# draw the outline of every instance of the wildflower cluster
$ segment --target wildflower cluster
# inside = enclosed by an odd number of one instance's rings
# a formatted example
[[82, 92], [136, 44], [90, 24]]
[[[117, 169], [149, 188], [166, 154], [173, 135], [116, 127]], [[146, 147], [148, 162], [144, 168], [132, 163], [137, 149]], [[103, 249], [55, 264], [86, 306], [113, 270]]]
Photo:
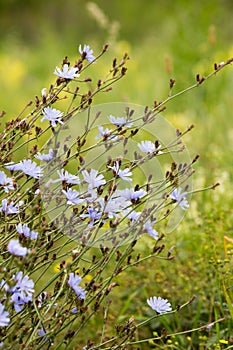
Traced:
[[[192, 165], [197, 158], [190, 160], [181, 138], [191, 127], [183, 133], [174, 129], [162, 118], [161, 113], [164, 109], [163, 103], [155, 104], [153, 108], [137, 106], [129, 104], [94, 106], [93, 102], [96, 94], [108, 92], [111, 85], [126, 75], [127, 54], [118, 62], [115, 58], [105, 77], [94, 82], [85, 74], [90, 65], [98, 66], [98, 61], [107, 49], [106, 45], [97, 57], [88, 45], [79, 46], [78, 50], [80, 55], [72, 66], [66, 56], [61, 66], [55, 68], [56, 82], [47, 89], [42, 89], [41, 97], [36, 96], [35, 104], [29, 103], [19, 117], [7, 122], [1, 135], [0, 208], [1, 225], [0, 296], [0, 324], [1, 346], [11, 350], [13, 343], [16, 347], [27, 349], [31, 348], [40, 349], [52, 345], [59, 350], [65, 343], [67, 348], [74, 343], [86, 348], [93, 348], [97, 338], [85, 345], [80, 335], [89, 320], [97, 314], [103, 305], [111, 303], [107, 296], [119, 285], [115, 277], [147, 258], [138, 254], [135, 247], [140, 238], [150, 245], [150, 257], [156, 257], [166, 249], [160, 243], [172, 216], [177, 219], [170, 230], [182, 219], [184, 211], [189, 208], [188, 197], [192, 191], [191, 185]], [[137, 326], [130, 318], [125, 325], [117, 327], [117, 336], [108, 337], [107, 346], [132, 340]], [[172, 310], [168, 300], [153, 296], [147, 300], [148, 305], [159, 315]], [[160, 134], [161, 125], [170, 129], [169, 137]]]
[[[164, 140], [169, 144], [165, 146], [156, 139], [140, 141], [142, 133], [149, 129], [155, 118], [153, 111], [132, 105], [129, 107], [121, 104], [118, 108], [122, 116], [118, 117], [107, 114], [105, 110], [106, 106], [102, 106], [102, 112], [96, 110], [101, 106], [92, 106], [77, 114], [58, 129], [48, 142], [45, 155], [53, 152], [53, 156], [48, 162], [45, 158], [43, 169], [45, 174], [40, 179], [40, 189], [43, 202], [49, 216], [62, 231], [66, 235], [78, 240], [83, 244], [93, 246], [102, 243], [109, 246], [123, 245], [128, 241], [136, 239], [145, 233], [157, 240], [159, 235], [154, 226], [171, 213], [170, 207], [178, 206], [184, 210], [188, 208], [188, 203], [186, 198], [189, 194], [187, 188], [191, 189], [192, 162], [183, 147], [181, 141], [182, 134], [173, 130], [173, 139]], [[169, 155], [173, 161], [170, 170], [165, 172], [157, 171], [158, 163], [157, 159], [164, 155]], [[187, 162], [177, 165], [174, 159], [179, 162], [179, 155], [182, 151]], [[78, 116], [80, 121], [77, 138], [76, 121]], [[176, 218], [181, 218], [183, 214], [175, 211]], [[91, 127], [81, 121], [87, 119]], [[159, 129], [155, 131], [159, 139]], [[138, 175], [140, 170], [142, 174], [141, 179]], [[56, 215], [59, 209], [61, 215]], [[159, 158], [159, 165], [163, 164]]]

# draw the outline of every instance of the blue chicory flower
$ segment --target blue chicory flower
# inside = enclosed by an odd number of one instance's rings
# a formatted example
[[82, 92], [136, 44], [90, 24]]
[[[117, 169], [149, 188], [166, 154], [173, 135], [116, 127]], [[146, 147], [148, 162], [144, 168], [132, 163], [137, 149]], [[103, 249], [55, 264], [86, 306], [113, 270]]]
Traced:
[[28, 249], [25, 247], [21, 246], [21, 243], [20, 245], [19, 240], [11, 239], [8, 244], [8, 251], [12, 254], [16, 256], [21, 256], [25, 257], [28, 252]]
[[0, 304], [0, 327], [4, 327], [8, 326], [9, 322], [10, 324], [9, 312], [5, 310], [4, 306], [1, 302]]

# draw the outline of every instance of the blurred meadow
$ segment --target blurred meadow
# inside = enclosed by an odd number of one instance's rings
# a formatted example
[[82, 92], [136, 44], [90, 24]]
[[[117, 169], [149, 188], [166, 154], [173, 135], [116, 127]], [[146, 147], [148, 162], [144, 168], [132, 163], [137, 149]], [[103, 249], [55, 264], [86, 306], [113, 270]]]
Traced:
[[[72, 62], [77, 55], [78, 45], [89, 44], [96, 54], [108, 42], [110, 46], [108, 52], [92, 71], [97, 81], [103, 74], [113, 58], [127, 52], [130, 57], [127, 74], [119, 83], [115, 84], [112, 91], [98, 96], [94, 103], [115, 102], [127, 102], [152, 107], [154, 102], [164, 100], [169, 95], [169, 78], [176, 79], [173, 94], [194, 84], [196, 74], [206, 75], [213, 71], [215, 63], [222, 62], [233, 56], [233, 2], [229, 0], [206, 0], [200, 1], [170, 0], [158, 1], [154, 0], [120, 1], [97, 0], [93, 2], [82, 0], [42, 0], [38, 1], [0, 0], [0, 110], [6, 111], [2, 123], [16, 117], [28, 102], [41, 94], [41, 89], [50, 85], [55, 79], [52, 73], [66, 55]], [[199, 153], [200, 159], [195, 165], [193, 180], [194, 190], [219, 182], [220, 186], [213, 191], [203, 191], [193, 195], [188, 212], [179, 227], [165, 237], [166, 247], [174, 247], [175, 259], [170, 261], [162, 260], [146, 261], [138, 267], [132, 268], [124, 277], [119, 277], [120, 292], [115, 288], [109, 327], [116, 321], [121, 322], [134, 315], [136, 321], [141, 318], [147, 308], [145, 301], [148, 295], [160, 295], [172, 302], [173, 307], [184, 303], [195, 295], [195, 300], [186, 308], [174, 315], [162, 317], [143, 328], [137, 339], [150, 337], [161, 333], [164, 327], [169, 334], [189, 330], [221, 318], [226, 319], [208, 330], [178, 335], [158, 343], [146, 342], [139, 345], [141, 349], [229, 349], [233, 347], [233, 258], [233, 236], [232, 232], [233, 220], [232, 184], [233, 178], [232, 155], [233, 125], [233, 100], [232, 96], [233, 76], [232, 66], [228, 66], [201, 86], [169, 102], [163, 116], [176, 128], [183, 130], [193, 123], [195, 128], [183, 139], [192, 158]], [[82, 337], [90, 339], [98, 333], [98, 320], [93, 320], [90, 329]], [[143, 243], [141, 249], [149, 249]], [[138, 280], [143, 282], [138, 287]]]

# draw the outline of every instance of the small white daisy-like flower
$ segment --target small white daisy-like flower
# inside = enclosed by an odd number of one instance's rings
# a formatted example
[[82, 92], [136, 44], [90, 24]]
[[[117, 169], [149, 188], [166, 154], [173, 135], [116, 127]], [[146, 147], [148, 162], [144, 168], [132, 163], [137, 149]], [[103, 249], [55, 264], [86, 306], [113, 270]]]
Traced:
[[88, 189], [91, 190], [91, 189], [100, 187], [100, 186], [105, 184], [106, 182], [103, 175], [101, 174], [98, 175], [98, 171], [94, 169], [92, 169], [88, 172], [87, 170], [83, 170], [82, 173], [83, 177], [85, 182], [88, 183]]
[[113, 140], [117, 139], [117, 136], [115, 135], [111, 135], [112, 130], [107, 128], [104, 129], [103, 126], [98, 126], [98, 127], [100, 134], [99, 134], [94, 138], [97, 139], [98, 139], [102, 137], [107, 138], [111, 140]]
[[38, 236], [38, 233], [32, 230], [31, 231], [27, 224], [23, 224], [19, 223], [16, 227], [16, 229], [19, 234], [23, 234], [24, 236], [33, 240], [36, 240]]
[[122, 170], [120, 168], [119, 162], [117, 161], [116, 160], [114, 166], [108, 166], [108, 168], [111, 168], [116, 174], [117, 175], [123, 180], [130, 182], [133, 180], [129, 177], [133, 174], [132, 173], [129, 168], [126, 168]]
[[9, 312], [5, 310], [4, 304], [0, 303], [0, 327], [4, 327], [8, 326], [9, 322], [10, 324]]
[[5, 168], [11, 171], [19, 171], [21, 170], [20, 165], [20, 163], [9, 162], [9, 164], [8, 162], [5, 166]]
[[60, 171], [58, 170], [57, 172], [59, 176], [59, 179], [53, 181], [53, 182], [64, 181], [68, 184], [79, 184], [80, 182], [80, 180], [78, 176], [74, 175], [63, 169]]
[[83, 201], [83, 199], [81, 199], [77, 196], [79, 196], [79, 192], [75, 190], [73, 190], [69, 188], [67, 191], [63, 190], [62, 191], [65, 195], [67, 199], [67, 204], [74, 205], [78, 205], [82, 203]]
[[44, 116], [41, 120], [42, 123], [45, 119], [46, 120], [50, 121], [52, 126], [55, 127], [57, 123], [63, 124], [62, 118], [63, 114], [61, 111], [50, 107], [45, 107], [43, 111], [42, 112]]
[[7, 177], [5, 173], [3, 172], [5, 171], [0, 171], [0, 185], [3, 186], [5, 192], [8, 193], [10, 189], [11, 190], [14, 190], [13, 180], [11, 178]]
[[123, 210], [127, 208], [131, 203], [124, 198], [119, 196], [120, 197], [110, 197], [107, 202], [106, 202], [104, 198], [100, 198], [100, 196], [97, 200], [103, 213], [107, 214], [108, 218], [119, 217], [119, 214], [123, 212]]
[[19, 240], [11, 239], [8, 244], [8, 251], [12, 254], [16, 256], [23, 256], [23, 257], [28, 253], [28, 249], [25, 247], [21, 246], [21, 243], [20, 245]]
[[102, 214], [101, 212], [97, 212], [94, 208], [89, 207], [87, 210], [88, 213], [84, 214], [86, 213], [80, 215], [80, 217], [85, 218], [83, 219], [88, 218], [90, 221], [88, 226], [91, 227], [92, 227], [95, 221], [100, 219]]
[[9, 163], [9, 164], [5, 166], [8, 170], [15, 171], [21, 171], [25, 173], [25, 174], [37, 179], [43, 175], [43, 172], [41, 168], [34, 162], [33, 162], [29, 159], [25, 159], [16, 164], [12, 163]]
[[90, 63], [91, 62], [95, 60], [95, 56], [93, 55], [93, 51], [90, 47], [90, 46], [85, 44], [83, 48], [83, 50], [80, 44], [79, 47], [79, 53], [82, 55], [83, 59], [87, 59]]
[[35, 156], [35, 158], [39, 159], [39, 160], [47, 162], [51, 161], [54, 157], [55, 153], [53, 149], [49, 149], [49, 153], [45, 154], [41, 154], [39, 151]]
[[6, 214], [6, 215], [11, 214], [16, 214], [20, 212], [19, 207], [24, 203], [21, 201], [15, 205], [14, 202], [8, 202], [8, 200], [6, 198], [2, 200], [2, 206], [0, 208], [0, 212], [2, 212]]
[[122, 170], [119, 170], [117, 174], [122, 180], [129, 182], [130, 182], [133, 180], [129, 177], [132, 176], [132, 172], [128, 169], [130, 168], [126, 168]]
[[144, 225], [144, 228], [146, 232], [148, 235], [156, 240], [158, 239], [158, 233], [153, 227], [155, 223], [155, 221], [152, 221], [152, 223], [149, 219]]
[[115, 117], [112, 115], [111, 115], [108, 117], [111, 123], [119, 127], [123, 126], [127, 127], [131, 127], [133, 124], [133, 123], [129, 121], [127, 123], [127, 118], [125, 117]]
[[178, 203], [181, 208], [181, 209], [185, 210], [189, 208], [189, 204], [186, 198], [187, 192], [183, 192], [182, 194], [182, 189], [180, 188], [173, 190], [169, 197], [173, 200]]
[[172, 310], [171, 305], [168, 301], [167, 299], [162, 299], [164, 298], [153, 296], [155, 297], [151, 297], [148, 299], [147, 300], [148, 305], [155, 311], [159, 314], [162, 314], [168, 312]]
[[139, 143], [138, 144], [139, 149], [143, 152], [146, 153], [150, 153], [154, 152], [156, 148], [155, 145], [155, 144], [148, 140], [144, 141], [142, 141]]
[[126, 208], [128, 209], [123, 210], [123, 214], [127, 217], [127, 219], [131, 220], [133, 222], [137, 221], [140, 217], [141, 216], [141, 212], [138, 212], [134, 210], [133, 209], [133, 212], [131, 208]]
[[71, 80], [75, 78], [80, 76], [81, 75], [77, 73], [78, 69], [77, 67], [71, 67], [69, 70], [69, 66], [68, 64], [64, 64], [61, 70], [59, 67], [58, 68], [57, 66], [54, 72], [54, 74], [61, 78], [62, 78], [66, 79]]
[[146, 195], [147, 193], [144, 189], [134, 190], [134, 188], [127, 188], [123, 190], [119, 190], [115, 193], [118, 195], [119, 195], [124, 198], [128, 200], [137, 200], [142, 197]]
[[75, 292], [79, 300], [80, 299], [85, 299], [85, 297], [86, 291], [80, 286], [79, 285], [82, 279], [79, 275], [74, 273], [70, 273], [69, 276], [68, 284]]

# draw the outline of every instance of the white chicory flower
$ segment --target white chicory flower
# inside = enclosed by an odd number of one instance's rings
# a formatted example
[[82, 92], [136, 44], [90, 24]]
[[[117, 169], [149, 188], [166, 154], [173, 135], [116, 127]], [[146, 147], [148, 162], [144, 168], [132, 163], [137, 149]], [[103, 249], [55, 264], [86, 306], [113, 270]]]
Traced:
[[189, 204], [186, 198], [187, 192], [183, 192], [182, 194], [182, 189], [180, 188], [173, 190], [169, 197], [173, 200], [178, 203], [181, 208], [181, 209], [185, 210], [189, 208]]
[[95, 56], [93, 55], [93, 51], [90, 47], [90, 46], [85, 44], [83, 48], [83, 50], [80, 44], [79, 47], [79, 52], [83, 57], [83, 59], [87, 59], [89, 62], [93, 62], [95, 60]]
[[146, 141], [140, 141], [142, 142], [138, 143], [138, 146], [141, 151], [145, 153], [150, 153], [154, 152], [156, 148], [155, 145], [155, 144], [148, 140], [144, 140]]
[[43, 111], [42, 112], [44, 116], [41, 120], [42, 123], [45, 119], [46, 120], [50, 121], [52, 126], [55, 127], [57, 123], [63, 124], [62, 118], [63, 114], [61, 111], [54, 108], [49, 107], [45, 107]]
[[68, 64], [64, 64], [61, 70], [58, 66], [55, 70], [54, 73], [54, 74], [61, 78], [62, 78], [66, 79], [71, 80], [75, 78], [80, 76], [81, 75], [76, 72], [78, 72], [78, 68], [76, 67], [71, 67], [69, 70], [69, 66]]
[[164, 298], [153, 296], [155, 297], [151, 297], [148, 299], [147, 300], [148, 305], [155, 311], [159, 314], [166, 313], [172, 310], [171, 305], [168, 301], [167, 299], [162, 299]]

